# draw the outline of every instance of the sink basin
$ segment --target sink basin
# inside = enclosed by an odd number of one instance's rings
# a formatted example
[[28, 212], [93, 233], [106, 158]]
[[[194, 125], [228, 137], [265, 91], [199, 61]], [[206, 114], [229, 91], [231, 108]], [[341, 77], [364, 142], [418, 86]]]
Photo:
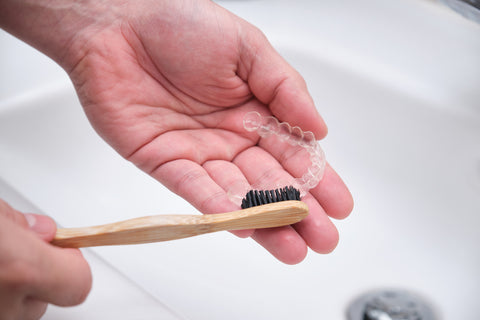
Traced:
[[[428, 1], [371, 1], [360, 4], [349, 1], [306, 1], [304, 5], [274, 1], [226, 1], [221, 4], [258, 25], [281, 53], [305, 78], [318, 108], [329, 126], [330, 133], [322, 143], [329, 161], [342, 176], [354, 195], [356, 206], [350, 218], [336, 222], [341, 238], [337, 249], [329, 255], [309, 254], [305, 261], [295, 266], [282, 265], [250, 239], [240, 239], [226, 232], [169, 242], [134, 246], [92, 248], [92, 252], [109, 263], [181, 317], [191, 319], [345, 319], [347, 306], [359, 294], [377, 288], [400, 288], [418, 293], [431, 302], [439, 319], [477, 320], [480, 310], [478, 299], [480, 292], [480, 178], [480, 68], [477, 59], [480, 49], [479, 26]], [[0, 106], [0, 176], [44, 212], [66, 227], [93, 225], [157, 213], [194, 213], [195, 209], [119, 156], [95, 134], [85, 117], [70, 85], [8, 100]], [[457, 47], [440, 49], [449, 39]], [[442, 22], [449, 22], [448, 32], [444, 28]]]

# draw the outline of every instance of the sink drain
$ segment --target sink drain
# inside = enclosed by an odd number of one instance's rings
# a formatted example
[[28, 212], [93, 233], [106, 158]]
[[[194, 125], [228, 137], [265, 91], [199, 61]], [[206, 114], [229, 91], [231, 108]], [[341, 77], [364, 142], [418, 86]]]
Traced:
[[425, 300], [417, 295], [403, 290], [378, 290], [369, 292], [360, 296], [351, 303], [347, 311], [347, 319], [350, 320], [436, 320], [433, 310]]

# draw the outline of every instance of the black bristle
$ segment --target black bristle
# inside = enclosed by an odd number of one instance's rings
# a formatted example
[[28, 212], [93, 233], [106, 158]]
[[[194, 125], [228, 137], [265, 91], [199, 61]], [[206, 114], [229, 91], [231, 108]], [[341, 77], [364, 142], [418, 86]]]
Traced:
[[250, 207], [254, 206], [253, 201], [253, 190], [251, 190], [247, 193], [246, 200], [246, 207]]
[[271, 190], [266, 190], [265, 192], [267, 203], [272, 203], [273, 201], [273, 200], [271, 196]]
[[256, 206], [260, 205], [259, 200], [258, 202], [259, 198], [258, 190], [254, 190], [252, 200], [253, 205]]
[[270, 193], [272, 201], [270, 202], [274, 203], [272, 202], [277, 202], [277, 198], [275, 192], [275, 190], [270, 190]]
[[286, 195], [286, 199], [288, 200], [292, 200], [292, 196], [291, 191], [289, 187], [285, 187], [284, 190]]
[[288, 189], [289, 195], [289, 200], [297, 200], [297, 189], [296, 189], [292, 186], [291, 185]]
[[263, 190], [260, 190], [259, 193], [259, 199], [260, 204], [266, 204], [267, 202], [266, 197], [265, 199], [265, 194]]
[[300, 191], [292, 186], [288, 186], [280, 189], [268, 190], [251, 190], [247, 193], [242, 201], [241, 208], [243, 209], [261, 205], [271, 203], [290, 200], [300, 200]]
[[284, 199], [282, 197], [281, 189], [275, 189], [276, 198], [275, 200], [276, 202], [280, 201], [284, 201]]

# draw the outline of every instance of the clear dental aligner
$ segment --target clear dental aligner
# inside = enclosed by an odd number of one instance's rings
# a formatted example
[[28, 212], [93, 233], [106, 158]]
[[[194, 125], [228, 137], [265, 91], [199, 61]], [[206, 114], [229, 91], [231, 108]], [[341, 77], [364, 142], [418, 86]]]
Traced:
[[288, 143], [293, 146], [299, 146], [305, 149], [308, 153], [310, 157], [311, 165], [303, 175], [299, 178], [295, 178], [291, 184], [300, 191], [300, 195], [304, 196], [308, 191], [316, 186], [322, 178], [324, 173], [326, 162], [324, 153], [320, 146], [317, 142], [313, 133], [309, 131], [304, 132], [297, 126], [293, 127], [286, 122], [279, 122], [275, 117], [271, 116], [262, 117], [258, 112], [249, 112], [244, 116], [243, 125], [246, 130], [252, 132], [257, 132], [261, 138], [265, 138], [273, 135], [277, 136], [280, 140]]

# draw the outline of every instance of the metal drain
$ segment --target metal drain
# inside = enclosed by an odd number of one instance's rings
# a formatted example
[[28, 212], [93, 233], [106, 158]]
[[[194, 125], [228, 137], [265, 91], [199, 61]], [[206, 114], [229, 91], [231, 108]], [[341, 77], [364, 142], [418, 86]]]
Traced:
[[369, 292], [360, 296], [351, 303], [347, 311], [347, 319], [350, 320], [436, 320], [433, 310], [425, 300], [417, 295], [403, 290], [395, 290], [390, 289], [386, 290], [378, 290]]

